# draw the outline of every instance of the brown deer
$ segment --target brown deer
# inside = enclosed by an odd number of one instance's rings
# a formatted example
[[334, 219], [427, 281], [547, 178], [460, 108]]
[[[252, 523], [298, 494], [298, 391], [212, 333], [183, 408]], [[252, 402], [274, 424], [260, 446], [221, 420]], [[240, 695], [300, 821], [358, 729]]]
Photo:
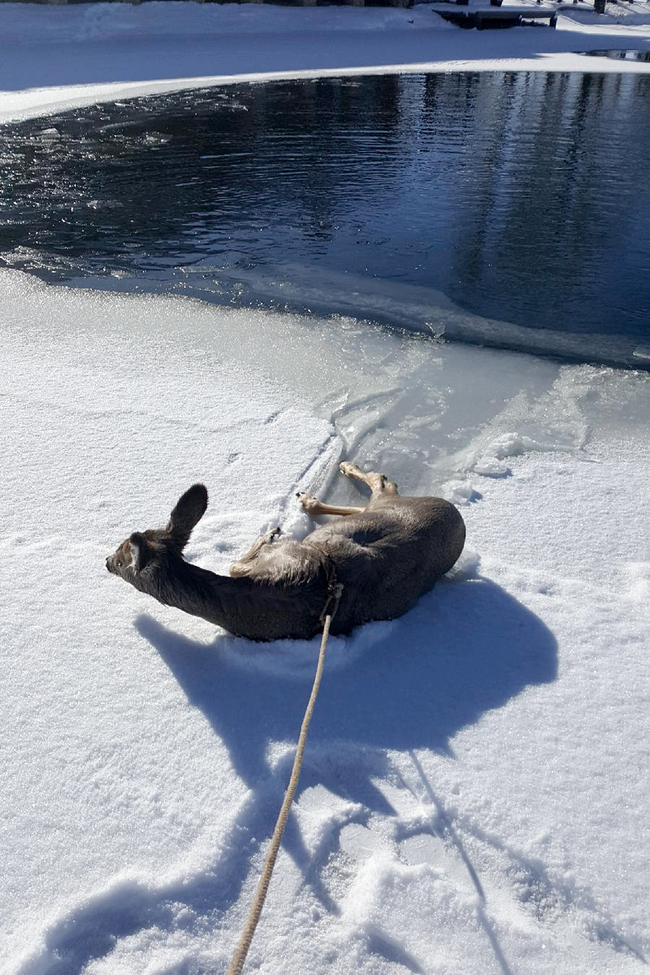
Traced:
[[282, 536], [279, 527], [261, 537], [244, 557], [230, 566], [230, 576], [220, 576], [185, 561], [182, 554], [193, 529], [207, 509], [207, 488], [197, 483], [184, 493], [174, 508], [166, 528], [133, 533], [105, 562], [108, 570], [159, 601], [216, 624], [236, 635], [251, 639], [310, 638], [321, 629], [321, 619], [332, 581], [343, 584], [341, 601], [332, 625], [332, 633], [346, 633], [363, 622], [397, 618], [409, 610], [459, 558], [465, 541], [465, 524], [456, 507], [441, 498], [398, 496], [396, 484], [376, 472], [365, 472], [351, 462], [342, 462], [341, 472], [368, 485], [372, 494], [364, 508], [327, 505], [304, 493], [297, 496], [309, 515], [341, 515], [311, 532], [301, 541]]

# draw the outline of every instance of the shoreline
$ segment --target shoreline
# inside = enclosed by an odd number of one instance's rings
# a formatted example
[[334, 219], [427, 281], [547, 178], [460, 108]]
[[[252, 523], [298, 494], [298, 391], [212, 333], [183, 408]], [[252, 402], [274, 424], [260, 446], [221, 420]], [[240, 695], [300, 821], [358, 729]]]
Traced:
[[56, 6], [0, 4], [0, 122], [19, 121], [89, 104], [192, 88], [271, 80], [376, 74], [478, 71], [522, 71], [650, 74], [650, 63], [593, 57], [576, 52], [594, 50], [650, 50], [650, 11], [600, 16], [579, 10], [575, 15], [559, 14], [557, 29], [526, 27], [487, 31], [465, 30], [446, 23], [427, 4], [412, 9], [340, 7], [295, 8], [248, 4], [189, 4], [175, 0], [131, 6], [109, 3]]

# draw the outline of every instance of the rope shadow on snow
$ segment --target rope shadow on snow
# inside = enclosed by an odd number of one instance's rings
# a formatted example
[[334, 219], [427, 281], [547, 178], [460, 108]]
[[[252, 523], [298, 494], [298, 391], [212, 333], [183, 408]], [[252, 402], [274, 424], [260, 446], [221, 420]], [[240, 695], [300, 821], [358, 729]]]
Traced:
[[[543, 622], [498, 586], [483, 578], [456, 584], [443, 583], [398, 623], [370, 624], [346, 639], [332, 641], [350, 652], [350, 665], [325, 675], [310, 734], [300, 791], [318, 782], [335, 795], [375, 813], [390, 814], [395, 812], [372, 780], [387, 774], [387, 750], [435, 749], [450, 755], [449, 740], [462, 728], [477, 721], [487, 710], [499, 707], [531, 685], [553, 681], [557, 670], [557, 643]], [[306, 685], [277, 675], [246, 669], [222, 652], [232, 638], [220, 636], [209, 646], [185, 638], [143, 614], [135, 622], [137, 630], [159, 653], [192, 705], [201, 710], [227, 748], [236, 773], [252, 788], [232, 827], [238, 842], [225, 843], [226, 854], [209, 870], [155, 887], [134, 880], [122, 881], [57, 920], [45, 934], [45, 948], [23, 964], [19, 975], [78, 975], [89, 962], [109, 955], [118, 939], [146, 928], [173, 926], [174, 904], [184, 903], [198, 918], [225, 911], [236, 902], [249, 872], [250, 858], [269, 835], [293, 758], [290, 749], [272, 769], [265, 758], [268, 741], [295, 742], [308, 693]], [[294, 816], [288, 824], [284, 845], [319, 900], [333, 913], [339, 912], [321, 881], [313, 860], [322, 861], [344, 826], [360, 817], [358, 806], [352, 812], [344, 812], [315, 853], [308, 850]], [[273, 645], [249, 644], [251, 653], [273, 653]], [[318, 640], [303, 644], [315, 662]]]
[[[452, 755], [449, 741], [460, 729], [477, 721], [487, 711], [501, 706], [529, 686], [553, 681], [557, 673], [557, 642], [541, 620], [496, 584], [486, 579], [474, 579], [462, 585], [443, 583], [399, 622], [371, 624], [336, 642], [350, 648], [351, 665], [325, 675], [311, 730], [301, 791], [317, 780], [333, 793], [380, 814], [394, 812], [372, 779], [381, 775], [385, 749], [408, 751], [425, 748]], [[152, 644], [170, 669], [191, 704], [202, 711], [228, 750], [235, 771], [254, 792], [266, 788], [291, 765], [290, 754], [275, 771], [268, 767], [266, 752], [269, 741], [296, 741], [309, 689], [283, 676], [244, 669], [217, 651], [232, 638], [220, 636], [209, 647], [183, 637], [144, 615], [135, 622], [139, 633]], [[298, 863], [312, 859], [301, 845], [298, 831], [290, 827], [285, 844]], [[273, 645], [249, 644], [252, 654], [273, 653]], [[315, 661], [318, 639], [304, 645]], [[364, 650], [358, 657], [352, 651], [357, 640], [363, 640]]]
[[[350, 646], [351, 665], [326, 674], [312, 724], [299, 792], [318, 782], [337, 796], [379, 814], [395, 813], [373, 781], [386, 772], [385, 750], [433, 749], [451, 755], [450, 740], [460, 729], [477, 721], [485, 712], [503, 705], [527, 686], [554, 681], [557, 671], [557, 642], [543, 622], [495, 583], [479, 578], [461, 585], [444, 583], [398, 623], [369, 625], [337, 643]], [[268, 741], [296, 741], [309, 688], [280, 676], [242, 668], [218, 652], [232, 638], [220, 636], [209, 647], [173, 633], [146, 615], [135, 623], [139, 633], [158, 651], [193, 706], [200, 708], [227, 748], [235, 771], [258, 796], [281, 797], [293, 755], [287, 754], [274, 770], [269, 767], [266, 756]], [[293, 816], [288, 824], [284, 845], [326, 906], [333, 909], [314, 881], [314, 854], [307, 850]], [[249, 644], [252, 654], [273, 654], [273, 645]], [[318, 639], [304, 645], [315, 661]], [[358, 657], [352, 651], [359, 638], [366, 647]]]

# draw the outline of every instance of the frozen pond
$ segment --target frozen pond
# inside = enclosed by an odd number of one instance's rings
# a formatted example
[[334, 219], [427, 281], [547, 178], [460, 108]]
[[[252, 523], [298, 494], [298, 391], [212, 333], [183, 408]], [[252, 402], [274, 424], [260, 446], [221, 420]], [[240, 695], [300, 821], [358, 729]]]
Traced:
[[646, 76], [479, 73], [288, 81], [187, 92], [92, 107], [5, 127], [0, 163], [0, 255], [5, 266], [32, 271], [49, 280], [94, 284], [104, 289], [182, 292], [220, 303], [348, 315], [478, 343], [642, 367], [650, 361], [647, 314], [650, 300], [650, 79]]

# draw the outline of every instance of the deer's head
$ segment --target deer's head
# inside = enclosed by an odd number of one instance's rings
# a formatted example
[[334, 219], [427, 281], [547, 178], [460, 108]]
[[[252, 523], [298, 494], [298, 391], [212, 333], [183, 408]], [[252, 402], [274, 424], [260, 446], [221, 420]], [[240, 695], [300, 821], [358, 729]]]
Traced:
[[167, 526], [163, 529], [148, 530], [144, 532], [135, 532], [128, 537], [106, 561], [107, 570], [119, 576], [139, 589], [143, 587], [141, 583], [141, 572], [149, 574], [155, 566], [161, 567], [171, 559], [180, 559], [193, 529], [205, 512], [209, 500], [205, 485], [196, 484], [183, 494], [172, 511]]

